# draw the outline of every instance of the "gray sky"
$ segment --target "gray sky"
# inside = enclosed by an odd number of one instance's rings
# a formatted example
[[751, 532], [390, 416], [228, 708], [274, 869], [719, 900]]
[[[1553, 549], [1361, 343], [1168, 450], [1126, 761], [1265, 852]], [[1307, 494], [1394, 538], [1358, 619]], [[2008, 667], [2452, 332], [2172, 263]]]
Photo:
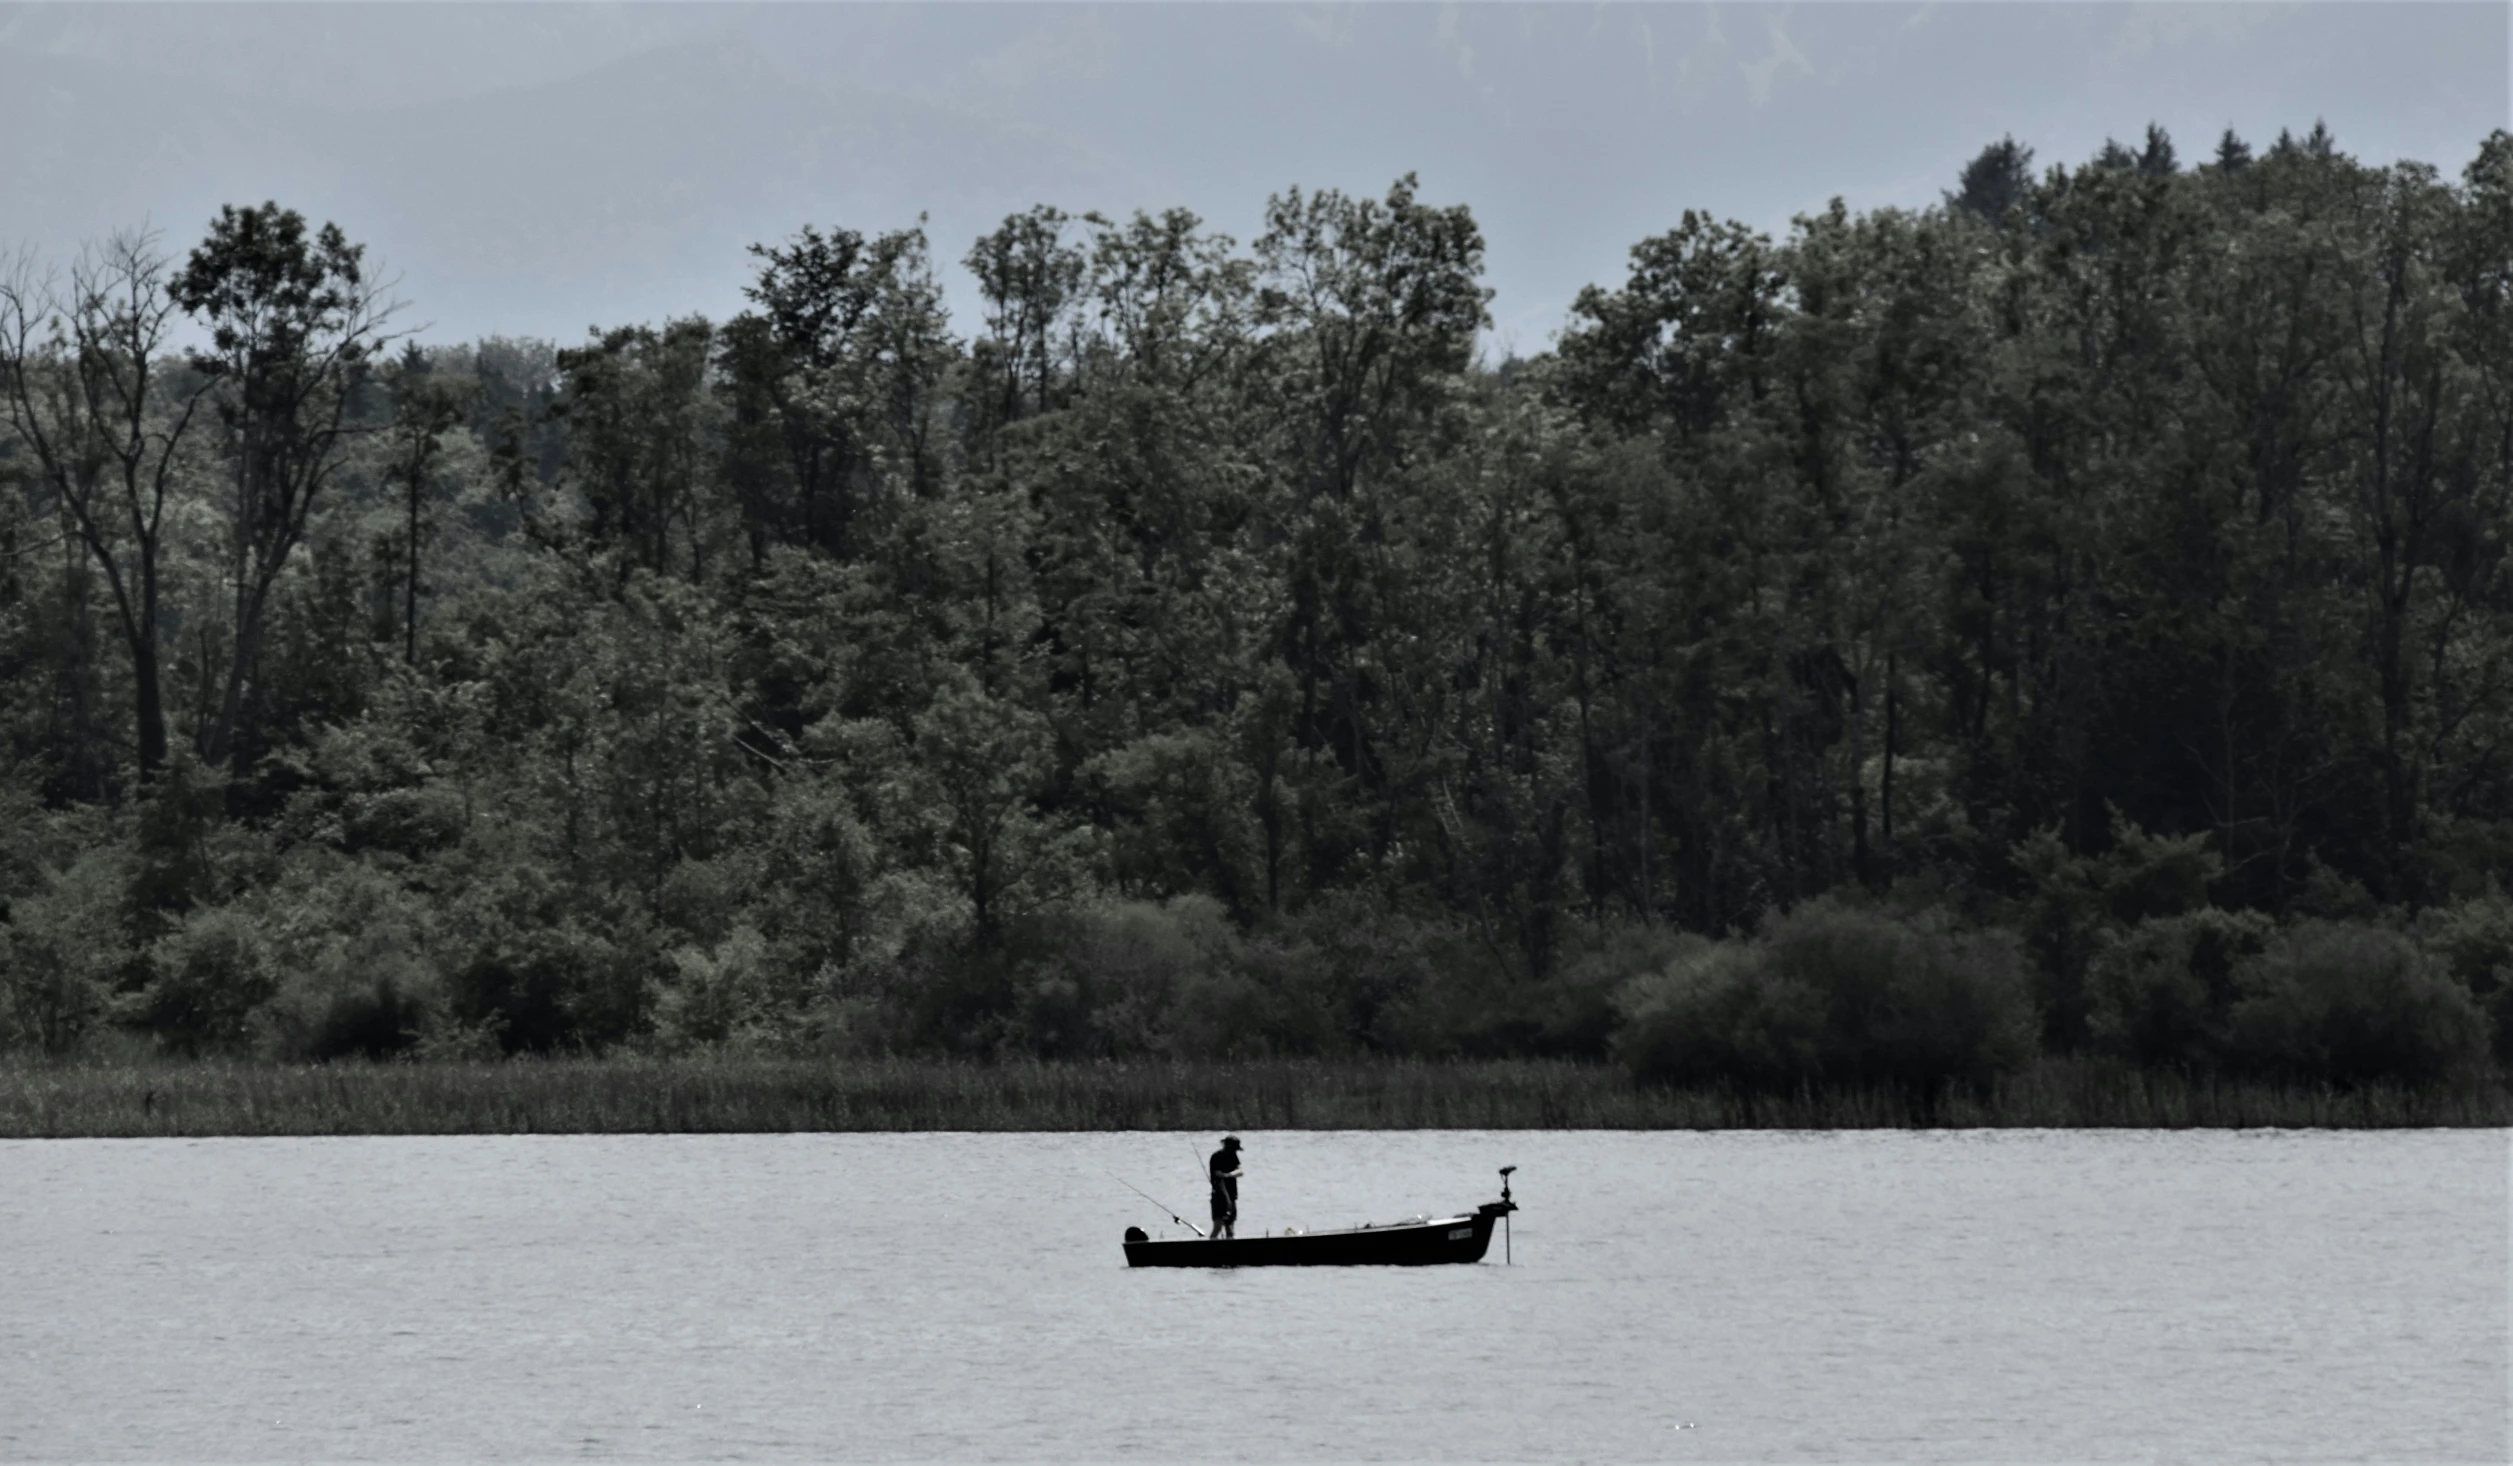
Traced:
[[588, 328], [739, 309], [749, 242], [784, 239], [802, 225], [900, 228], [924, 211], [963, 331], [975, 324], [960, 256], [1003, 215], [1040, 202], [1113, 213], [1185, 205], [1243, 241], [1256, 234], [1265, 197], [1292, 185], [1374, 194], [1411, 169], [1429, 202], [1467, 202], [1485, 231], [1498, 346], [1542, 350], [1583, 283], [1620, 283], [1629, 247], [1697, 207], [1777, 233], [1837, 193], [1855, 208], [1932, 203], [1980, 148], [2004, 133], [2069, 164], [2158, 120], [2194, 162], [2229, 124], [2257, 146], [2325, 118], [2343, 148], [2371, 162], [2418, 158], [2457, 176], [2489, 129], [2507, 125], [2513, 54], [2507, 3], [1931, 4], [1873, 0], [1821, 5], [1218, 4], [0, 4], [0, 243], [62, 257], [82, 240], [148, 219], [186, 250], [222, 203], [273, 199], [342, 226], [401, 274], [411, 317], [442, 343], [492, 333], [578, 340]]

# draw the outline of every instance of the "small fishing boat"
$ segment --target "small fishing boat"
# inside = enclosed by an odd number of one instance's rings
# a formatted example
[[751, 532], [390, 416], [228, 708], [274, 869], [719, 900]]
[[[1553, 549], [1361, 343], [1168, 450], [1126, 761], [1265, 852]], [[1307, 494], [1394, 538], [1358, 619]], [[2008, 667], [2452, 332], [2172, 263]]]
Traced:
[[1509, 1194], [1510, 1167], [1502, 1169], [1502, 1199], [1484, 1203], [1473, 1212], [1438, 1218], [1413, 1218], [1397, 1223], [1305, 1232], [1293, 1231], [1256, 1236], [1227, 1238], [1151, 1239], [1138, 1227], [1128, 1227], [1123, 1246], [1130, 1266], [1223, 1268], [1300, 1265], [1419, 1265], [1479, 1262], [1485, 1255], [1493, 1229], [1517, 1209]]

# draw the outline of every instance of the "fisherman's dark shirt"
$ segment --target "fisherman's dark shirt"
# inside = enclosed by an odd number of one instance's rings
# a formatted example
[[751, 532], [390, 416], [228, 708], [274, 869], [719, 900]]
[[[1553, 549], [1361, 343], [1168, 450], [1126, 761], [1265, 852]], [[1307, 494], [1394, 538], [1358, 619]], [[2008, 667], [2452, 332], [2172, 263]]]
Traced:
[[1214, 1199], [1236, 1204], [1238, 1176], [1229, 1173], [1237, 1171], [1237, 1153], [1228, 1149], [1215, 1151], [1209, 1162], [1209, 1170]]

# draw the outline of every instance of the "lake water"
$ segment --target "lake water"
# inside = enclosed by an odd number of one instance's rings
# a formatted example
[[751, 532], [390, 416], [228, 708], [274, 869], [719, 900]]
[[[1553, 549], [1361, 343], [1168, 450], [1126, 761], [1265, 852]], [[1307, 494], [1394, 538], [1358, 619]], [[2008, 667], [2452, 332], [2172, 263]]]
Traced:
[[536, 1137], [0, 1143], [0, 1458], [251, 1460], [604, 1458], [1058, 1460], [2491, 1461], [2508, 1458], [2508, 1134], [2504, 1133], [1248, 1133], [1242, 1231], [1464, 1210], [1496, 1193], [1496, 1167], [1517, 1163], [1513, 1265], [1391, 1270], [1128, 1271], [1118, 1243], [1127, 1224], [1177, 1231], [1109, 1174], [1199, 1209], [1203, 1138], [1171, 1134]]

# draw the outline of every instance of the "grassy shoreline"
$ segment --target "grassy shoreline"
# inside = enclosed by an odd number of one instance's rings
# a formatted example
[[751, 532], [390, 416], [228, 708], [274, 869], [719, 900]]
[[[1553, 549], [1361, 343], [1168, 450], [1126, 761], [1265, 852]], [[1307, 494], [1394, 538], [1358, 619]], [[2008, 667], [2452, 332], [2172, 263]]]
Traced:
[[1636, 1087], [1620, 1068], [1558, 1061], [1304, 1061], [976, 1064], [904, 1059], [828, 1060], [711, 1057], [530, 1060], [482, 1064], [28, 1063], [0, 1066], [0, 1139], [329, 1135], [1307, 1129], [2490, 1128], [2513, 1126], [2513, 1094], [2498, 1082], [2445, 1090], [2328, 1090], [2203, 1081], [2052, 1059], [2005, 1081], [1985, 1097], [1955, 1096], [1930, 1107], [1881, 1091], [1766, 1097]]

